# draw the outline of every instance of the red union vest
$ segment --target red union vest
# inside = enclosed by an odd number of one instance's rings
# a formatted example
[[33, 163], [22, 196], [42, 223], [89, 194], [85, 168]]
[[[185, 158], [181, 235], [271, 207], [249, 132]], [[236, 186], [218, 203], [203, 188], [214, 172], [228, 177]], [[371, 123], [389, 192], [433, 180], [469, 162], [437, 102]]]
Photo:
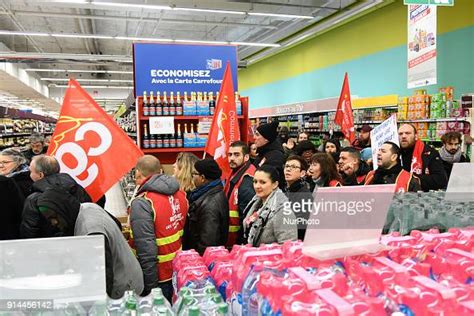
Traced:
[[[257, 168], [252, 164], [250, 164], [246, 171], [242, 175], [238, 181], [233, 188], [228, 201], [229, 207], [229, 232], [226, 247], [231, 248], [236, 242], [238, 237], [238, 233], [240, 229], [240, 219], [238, 209], [238, 190], [245, 176], [249, 176], [253, 177]], [[226, 196], [229, 196], [230, 183], [234, 177], [231, 175], [226, 182], [224, 190]]]
[[[188, 210], [188, 202], [185, 193], [180, 190], [169, 196], [153, 192], [144, 192], [138, 196], [148, 200], [153, 211], [155, 235], [156, 239], [156, 245], [158, 250], [157, 263], [159, 282], [164, 282], [172, 279], [172, 261], [177, 253], [182, 247], [182, 240], [183, 230]], [[133, 231], [130, 231], [130, 246], [134, 249]]]
[[330, 186], [328, 187], [339, 187], [343, 185], [339, 182], [340, 181], [335, 180], [331, 180], [328, 185]]
[[[395, 192], [408, 192], [409, 188], [409, 186], [412, 176], [412, 174], [402, 169], [402, 170], [398, 175], [395, 183], [396, 185]], [[375, 171], [371, 170], [367, 175], [364, 185], [368, 185], [372, 184], [374, 177]]]

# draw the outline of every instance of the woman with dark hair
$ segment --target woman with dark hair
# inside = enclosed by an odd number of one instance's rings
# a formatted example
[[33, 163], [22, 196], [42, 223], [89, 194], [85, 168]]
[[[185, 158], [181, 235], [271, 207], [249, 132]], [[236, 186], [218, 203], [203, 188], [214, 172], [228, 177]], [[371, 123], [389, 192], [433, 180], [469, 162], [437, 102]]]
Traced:
[[342, 186], [342, 179], [337, 169], [336, 163], [328, 153], [317, 153], [313, 155], [312, 160], [310, 167], [312, 176], [315, 183], [315, 187], [335, 187]]
[[33, 181], [30, 177], [30, 173], [29, 166], [25, 157], [19, 150], [11, 149], [6, 149], [0, 152], [0, 175], [8, 177], [14, 180], [16, 184], [25, 198], [30, 194], [32, 189]]
[[333, 139], [326, 140], [324, 143], [323, 148], [326, 153], [330, 154], [336, 164], [337, 164], [339, 160], [339, 156], [341, 148], [340, 142], [338, 139], [332, 138]]
[[297, 240], [297, 227], [295, 215], [291, 209], [287, 210], [284, 206], [288, 206], [288, 199], [284, 193], [279, 189], [279, 183], [280, 175], [275, 167], [267, 165], [263, 165], [255, 171], [254, 180], [255, 197], [249, 203], [244, 212], [246, 216], [243, 222], [245, 237], [248, 243], [254, 246], [258, 246], [261, 244], [282, 243], [288, 240]]

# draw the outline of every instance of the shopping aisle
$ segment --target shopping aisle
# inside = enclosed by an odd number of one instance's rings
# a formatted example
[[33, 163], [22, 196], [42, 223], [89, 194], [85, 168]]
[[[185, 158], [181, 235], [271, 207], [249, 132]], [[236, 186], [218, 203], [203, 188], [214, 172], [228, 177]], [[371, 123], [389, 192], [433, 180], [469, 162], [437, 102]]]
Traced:
[[112, 214], [117, 217], [126, 216], [127, 214], [127, 205], [119, 182], [117, 182], [110, 190], [106, 192], [106, 200], [105, 209]]

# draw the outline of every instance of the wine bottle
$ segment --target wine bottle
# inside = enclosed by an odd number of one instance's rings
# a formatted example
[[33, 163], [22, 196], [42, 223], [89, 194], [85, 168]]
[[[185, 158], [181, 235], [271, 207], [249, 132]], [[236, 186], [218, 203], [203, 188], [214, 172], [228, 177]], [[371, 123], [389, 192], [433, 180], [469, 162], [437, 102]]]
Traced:
[[174, 92], [170, 92], [170, 96], [169, 109], [169, 115], [171, 116], [175, 116], [176, 114], [176, 110], [174, 96]]
[[143, 139], [143, 148], [147, 149], [150, 148], [150, 140], [147, 127], [147, 124], [144, 124], [143, 132], [144, 130]]
[[167, 94], [165, 90], [163, 93], [163, 116], [169, 116], [169, 105], [167, 97]]
[[176, 111], [176, 115], [178, 116], [182, 116], [183, 114], [183, 105], [181, 99], [180, 92], [177, 92], [177, 96]]
[[215, 111], [215, 101], [213, 96], [213, 92], [210, 92], [209, 95], [209, 111], [211, 116], [213, 116]]
[[157, 143], [157, 148], [163, 148], [163, 140], [161, 136], [162, 135], [156, 135], [157, 139], [156, 141]]
[[156, 136], [158, 135], [150, 135], [150, 148], [153, 149], [157, 148], [157, 141]]
[[156, 108], [153, 93], [153, 91], [150, 92], [149, 111], [149, 115], [152, 116], [156, 116]]
[[143, 116], [149, 116], [149, 107], [147, 99], [146, 91], [144, 91], [143, 94]]
[[180, 147], [179, 148], [183, 147], [183, 140], [181, 132], [180, 124], [178, 123], [177, 127], [176, 140], [176, 147]]
[[161, 92], [157, 91], [157, 95], [156, 110], [156, 114], [157, 116], [161, 116], [163, 115], [162, 110], [162, 105], [160, 93]]
[[169, 135], [163, 135], [163, 148], [169, 148], [170, 146], [170, 142]]

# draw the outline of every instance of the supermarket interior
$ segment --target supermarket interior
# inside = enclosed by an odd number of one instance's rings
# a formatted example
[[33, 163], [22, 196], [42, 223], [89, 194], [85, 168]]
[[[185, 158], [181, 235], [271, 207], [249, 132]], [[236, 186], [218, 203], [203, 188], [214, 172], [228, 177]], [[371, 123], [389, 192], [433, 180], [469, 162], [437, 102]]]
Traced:
[[474, 315], [474, 20], [474, 0], [2, 0], [0, 10], [0, 315]]

